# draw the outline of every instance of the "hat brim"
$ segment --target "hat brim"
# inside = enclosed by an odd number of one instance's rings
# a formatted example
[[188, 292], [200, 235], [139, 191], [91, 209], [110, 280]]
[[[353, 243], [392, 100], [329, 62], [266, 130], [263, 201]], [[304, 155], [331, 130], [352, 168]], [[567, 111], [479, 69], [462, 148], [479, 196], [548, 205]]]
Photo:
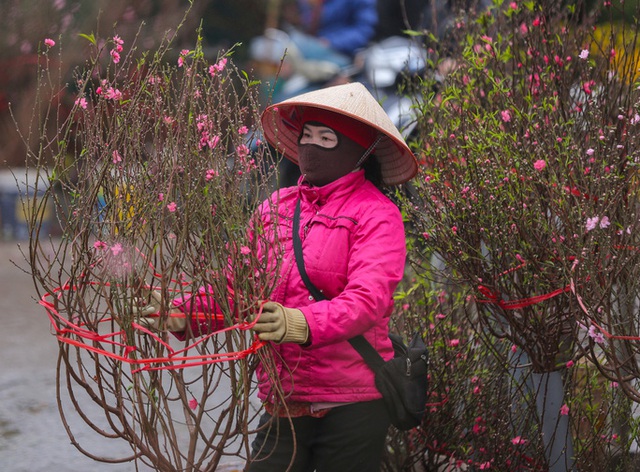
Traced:
[[303, 123], [298, 112], [300, 108], [310, 107], [332, 113], [336, 113], [370, 126], [380, 134], [381, 138], [373, 152], [380, 164], [383, 184], [389, 186], [405, 183], [416, 175], [418, 169], [417, 160], [400, 133], [381, 106], [363, 85], [357, 82], [322, 89], [297, 96], [270, 106], [263, 112], [261, 121], [265, 138], [276, 150], [295, 163], [298, 164], [298, 139]]

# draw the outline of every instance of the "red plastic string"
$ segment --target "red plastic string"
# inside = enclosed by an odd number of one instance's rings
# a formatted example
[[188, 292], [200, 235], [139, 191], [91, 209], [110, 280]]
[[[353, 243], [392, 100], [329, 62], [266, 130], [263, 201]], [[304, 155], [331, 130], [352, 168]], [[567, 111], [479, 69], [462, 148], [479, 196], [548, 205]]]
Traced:
[[[49, 297], [60, 296], [63, 291], [76, 290], [76, 286], [67, 285], [57, 288], [51, 293], [46, 293], [39, 302], [46, 310], [52, 325], [56, 332], [56, 338], [60, 341], [125, 363], [142, 366], [132, 371], [178, 369], [215, 363], [233, 361], [242, 359], [254, 353], [267, 344], [256, 337], [251, 346], [244, 350], [224, 353], [216, 353], [197, 355], [187, 355], [188, 351], [211, 337], [230, 330], [249, 330], [254, 326], [262, 311], [263, 302], [260, 306], [257, 315], [253, 321], [249, 322], [243, 321], [210, 333], [201, 337], [191, 344], [180, 350], [175, 350], [155, 333], [147, 328], [137, 323], [132, 323], [133, 328], [151, 337], [165, 348], [169, 355], [162, 357], [138, 359], [131, 357], [138, 351], [137, 347], [126, 343], [126, 332], [122, 330], [105, 334], [100, 334], [93, 330], [86, 329], [86, 323], [75, 323], [65, 318], [56, 310], [53, 302], [47, 301]], [[192, 317], [209, 321], [212, 317], [221, 322], [225, 320], [222, 314], [210, 315], [203, 313], [195, 313]], [[109, 317], [100, 320], [99, 323], [111, 322], [113, 318]], [[88, 282], [89, 285], [110, 285], [94, 282]], [[122, 356], [115, 351], [122, 351]], [[107, 350], [103, 345], [112, 348]]]
[[[524, 299], [514, 300], [503, 300], [498, 291], [493, 291], [487, 287], [482, 285], [478, 285], [478, 290], [486, 299], [476, 298], [477, 303], [493, 304], [505, 310], [512, 310], [519, 309], [539, 303], [570, 291], [575, 296], [582, 311], [586, 314], [592, 325], [602, 333], [607, 339], [637, 341], [640, 341], [640, 336], [622, 335], [613, 335], [601, 326], [593, 319], [579, 294], [577, 293], [573, 279], [571, 279], [570, 284], [564, 287], [545, 294]], [[512, 272], [526, 265], [526, 261], [521, 264], [500, 274], [502, 276]], [[616, 248], [621, 249], [638, 250], [638, 248], [617, 246]], [[579, 261], [575, 260], [572, 271]]]
[[514, 310], [519, 309], [536, 304], [557, 296], [570, 290], [570, 286], [555, 290], [549, 293], [528, 298], [515, 300], [503, 300], [498, 292], [492, 291], [487, 286], [480, 285], [477, 290], [486, 298], [484, 299], [475, 298], [478, 303], [487, 303], [494, 304], [506, 310]]

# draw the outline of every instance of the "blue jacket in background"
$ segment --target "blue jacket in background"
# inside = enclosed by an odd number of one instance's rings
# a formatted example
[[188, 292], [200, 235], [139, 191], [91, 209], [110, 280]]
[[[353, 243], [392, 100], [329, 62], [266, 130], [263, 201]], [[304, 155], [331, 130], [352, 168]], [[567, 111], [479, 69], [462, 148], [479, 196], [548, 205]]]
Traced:
[[[316, 32], [308, 32], [329, 41], [332, 48], [350, 56], [354, 55], [356, 51], [368, 45], [374, 36], [378, 20], [376, 0], [324, 0], [321, 18]], [[300, 19], [305, 27], [309, 29], [312, 19], [312, 2], [305, 0], [298, 0], [300, 12]]]

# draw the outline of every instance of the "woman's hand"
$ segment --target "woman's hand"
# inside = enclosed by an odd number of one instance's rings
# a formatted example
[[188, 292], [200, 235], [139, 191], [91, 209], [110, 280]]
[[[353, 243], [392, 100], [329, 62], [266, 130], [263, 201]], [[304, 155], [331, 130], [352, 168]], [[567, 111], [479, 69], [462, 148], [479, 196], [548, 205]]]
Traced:
[[253, 328], [254, 332], [258, 333], [258, 338], [263, 341], [273, 341], [277, 343], [282, 343], [289, 342], [303, 344], [307, 342], [309, 335], [308, 325], [304, 316], [300, 310], [292, 308], [287, 308], [276, 302], [264, 302], [262, 310]]
[[134, 315], [139, 316], [138, 323], [142, 326], [158, 331], [166, 330], [174, 332], [180, 332], [185, 331], [187, 322], [184, 314], [181, 310], [174, 308], [168, 310], [168, 316], [162, 327], [160, 314], [163, 304], [163, 300], [160, 292], [154, 290], [148, 292], [148, 304], [141, 307], [133, 307], [132, 311]]

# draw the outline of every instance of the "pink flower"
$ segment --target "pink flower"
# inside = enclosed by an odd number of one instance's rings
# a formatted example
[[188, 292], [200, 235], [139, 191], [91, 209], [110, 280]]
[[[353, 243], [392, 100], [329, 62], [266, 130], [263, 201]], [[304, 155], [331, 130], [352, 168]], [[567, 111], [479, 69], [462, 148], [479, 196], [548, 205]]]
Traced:
[[97, 240], [93, 245], [93, 248], [97, 250], [104, 250], [107, 246], [105, 242]]
[[120, 89], [109, 88], [106, 92], [105, 97], [108, 99], [117, 100], [121, 100], [122, 98], [122, 93], [118, 90]]
[[120, 62], [120, 54], [114, 49], [115, 50], [111, 50], [110, 53], [112, 59], [115, 64], [116, 64]]
[[585, 230], [588, 232], [596, 228], [597, 225], [599, 221], [599, 217], [595, 216], [597, 217], [587, 218]]
[[217, 135], [212, 136], [214, 137], [209, 138], [206, 142], [208, 146], [210, 149], [214, 149], [216, 147], [220, 140], [220, 137]]
[[537, 160], [534, 164], [534, 169], [538, 171], [542, 171], [546, 166], [546, 161], [541, 159], [542, 160]]
[[56, 43], [55, 42], [53, 39], [47, 38], [44, 40], [44, 44], [49, 48], [54, 47]]
[[175, 212], [177, 208], [177, 204], [174, 202], [170, 202], [172, 203], [167, 204], [167, 208], [169, 212]]
[[588, 49], [584, 49], [580, 52], [579, 57], [580, 59], [585, 60], [589, 57], [589, 51]]
[[509, 110], [505, 110], [501, 111], [501, 118], [503, 121], [504, 122], [510, 122], [512, 117], [511, 118], [511, 114]]
[[567, 404], [563, 404], [561, 408], [560, 409], [560, 414], [564, 416], [568, 415], [569, 413], [569, 406], [568, 408]]
[[115, 243], [110, 249], [113, 255], [116, 256], [122, 252], [123, 250], [122, 245], [119, 243]]
[[118, 52], [122, 52], [123, 48], [124, 41], [122, 40], [120, 36], [116, 35], [114, 35], [112, 39], [115, 45], [115, 50]]
[[114, 164], [116, 164], [122, 161], [122, 157], [116, 149], [112, 154], [112, 160]]
[[595, 153], [594, 149], [590, 148], [586, 150], [586, 154], [590, 156], [591, 156]]
[[158, 201], [163, 201], [164, 199], [164, 195], [163, 193], [159, 193], [158, 196]]
[[247, 157], [249, 154], [249, 150], [247, 146], [243, 144], [237, 147], [236, 150], [237, 153], [240, 158]]
[[180, 55], [177, 62], [179, 67], [181, 67], [184, 65], [184, 61], [186, 57], [189, 53], [190, 52], [188, 49], [184, 49], [180, 51]]
[[460, 343], [459, 339], [452, 339], [449, 341], [449, 345], [452, 347], [455, 347], [459, 345]]
[[566, 368], [570, 368], [574, 366], [574, 361], [572, 360], [570, 360], [565, 364]]
[[592, 326], [589, 327], [588, 334], [594, 341], [595, 342], [599, 344], [603, 344], [605, 340], [604, 337], [603, 333], [599, 331], [596, 327], [592, 325]]
[[251, 251], [247, 246], [242, 246], [240, 249], [241, 254], [244, 255], [248, 255], [252, 252]]
[[85, 97], [79, 97], [75, 102], [76, 105], [84, 109], [88, 108], [87, 107], [87, 101]]
[[242, 126], [238, 129], [238, 133], [241, 135], [244, 135], [248, 133], [248, 129], [247, 126]]
[[198, 406], [198, 401], [194, 398], [193, 398], [189, 400], [188, 404], [190, 409], [195, 410]]
[[221, 72], [225, 67], [227, 63], [227, 58], [222, 58], [215, 64], [210, 66], [208, 71], [211, 76], [215, 76], [217, 72]]
[[521, 437], [522, 436], [519, 436], [515, 437], [511, 440], [512, 444], [517, 445], [523, 445], [527, 443], [527, 440]]
[[208, 181], [212, 180], [215, 177], [219, 175], [217, 171], [213, 169], [208, 169], [206, 172], [205, 179]]
[[605, 215], [600, 220], [600, 221], [599, 225], [601, 229], [604, 229], [610, 226], [610, 222], [609, 218]]

